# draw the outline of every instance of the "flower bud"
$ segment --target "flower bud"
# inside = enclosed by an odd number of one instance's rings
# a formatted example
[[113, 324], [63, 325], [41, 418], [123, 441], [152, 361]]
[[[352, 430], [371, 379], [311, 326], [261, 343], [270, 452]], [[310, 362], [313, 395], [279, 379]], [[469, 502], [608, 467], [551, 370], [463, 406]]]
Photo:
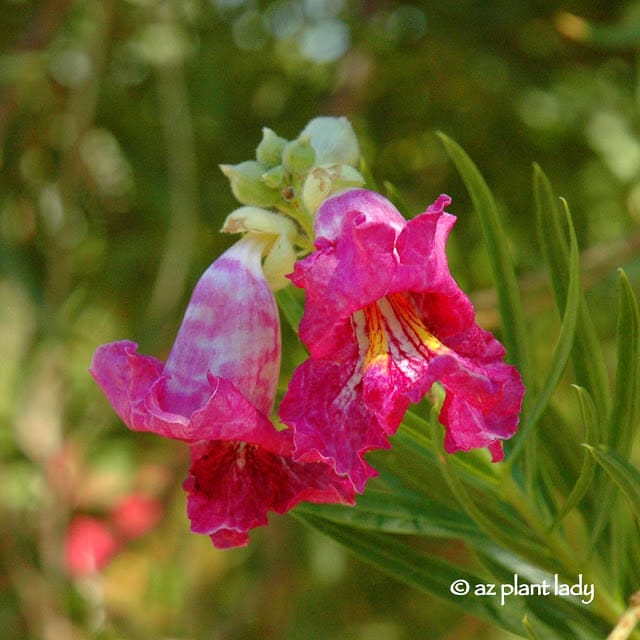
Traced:
[[282, 159], [284, 168], [294, 174], [303, 175], [309, 171], [314, 165], [316, 155], [308, 136], [302, 134], [299, 138], [286, 144], [282, 154]]
[[281, 163], [282, 153], [287, 142], [287, 140], [279, 136], [271, 129], [266, 127], [262, 129], [263, 136], [261, 141], [256, 149], [256, 160], [268, 167], [274, 167]]
[[358, 141], [350, 122], [344, 117], [319, 117], [310, 121], [302, 132], [301, 137], [306, 135], [310, 137], [311, 144], [316, 154], [316, 165], [333, 164], [343, 164], [355, 167], [359, 164], [360, 153]]
[[298, 234], [298, 230], [294, 222], [284, 215], [258, 207], [244, 206], [233, 211], [226, 219], [221, 231], [228, 233], [248, 233], [266, 236], [272, 236], [273, 240], [268, 246], [263, 266], [264, 273], [270, 288], [275, 291], [283, 288], [291, 283], [285, 276], [293, 271], [293, 267], [297, 257], [294, 244]]
[[270, 188], [262, 181], [262, 176], [265, 172], [265, 166], [255, 161], [246, 161], [236, 165], [220, 165], [220, 169], [230, 180], [232, 192], [239, 202], [246, 205], [263, 206], [273, 206], [277, 204], [281, 198], [278, 190]]
[[324, 200], [331, 195], [342, 189], [361, 186], [365, 183], [365, 180], [359, 172], [351, 166], [347, 165], [338, 165], [334, 164], [315, 167], [309, 174], [304, 184], [303, 188], [302, 199], [305, 206], [311, 215], [314, 215]]
[[295, 223], [289, 218], [281, 214], [271, 211], [252, 206], [243, 206], [233, 211], [226, 219], [221, 230], [224, 233], [237, 233], [250, 232], [274, 235], [283, 235], [293, 240], [297, 234], [297, 229]]
[[290, 280], [286, 278], [286, 275], [292, 273], [294, 269], [294, 265], [297, 259], [296, 252], [291, 239], [284, 235], [280, 235], [275, 240], [272, 246], [268, 251], [263, 264], [263, 270], [266, 279], [272, 291], [277, 291], [291, 284]]
[[262, 175], [262, 180], [265, 185], [270, 188], [275, 189], [280, 189], [284, 185], [285, 173], [283, 165], [278, 165], [269, 170]]

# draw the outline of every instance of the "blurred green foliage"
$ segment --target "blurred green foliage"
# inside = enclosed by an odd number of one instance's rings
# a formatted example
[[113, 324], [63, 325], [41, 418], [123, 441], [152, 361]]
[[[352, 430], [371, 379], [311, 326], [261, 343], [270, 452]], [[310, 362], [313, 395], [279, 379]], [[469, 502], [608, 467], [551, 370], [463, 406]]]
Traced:
[[[217, 233], [224, 218], [236, 205], [218, 165], [251, 158], [264, 125], [291, 139], [317, 114], [347, 115], [354, 125], [374, 177], [392, 183], [417, 214], [441, 192], [451, 193], [458, 223], [448, 248], [453, 273], [476, 301], [480, 324], [500, 333], [489, 263], [469, 197], [434, 131], [441, 130], [459, 142], [481, 168], [508, 220], [509, 237], [526, 310], [536, 317], [531, 326], [532, 354], [540, 367], [550, 360], [549, 330], [558, 325], [536, 242], [531, 163], [538, 162], [571, 204], [582, 253], [583, 280], [614, 375], [615, 266], [624, 266], [636, 290], [640, 277], [640, 128], [637, 41], [625, 35], [619, 47], [600, 45], [595, 32], [567, 31], [565, 11], [627, 32], [640, 22], [639, 2], [512, 0], [401, 3], [370, 0], [5, 0], [0, 28], [0, 513], [0, 636], [10, 638], [69, 638], [318, 639], [505, 638], [456, 609], [408, 589], [347, 556], [342, 549], [286, 517], [273, 517], [270, 527], [256, 531], [248, 549], [219, 553], [206, 538], [189, 535], [181, 483], [189, 461], [180, 445], [125, 430], [86, 372], [93, 350], [99, 343], [127, 337], [140, 342], [142, 352], [163, 356], [168, 351], [194, 280], [231, 240]], [[65, 531], [75, 513], [106, 518], [116, 500], [137, 490], [162, 500], [166, 516], [154, 531], [124, 548], [100, 574], [71, 580], [64, 564]], [[468, 551], [456, 542], [429, 541], [432, 554], [462, 560]], [[304, 355], [285, 328], [285, 368], [292, 369]], [[553, 404], [558, 412], [578, 415], [575, 400], [560, 388]]]

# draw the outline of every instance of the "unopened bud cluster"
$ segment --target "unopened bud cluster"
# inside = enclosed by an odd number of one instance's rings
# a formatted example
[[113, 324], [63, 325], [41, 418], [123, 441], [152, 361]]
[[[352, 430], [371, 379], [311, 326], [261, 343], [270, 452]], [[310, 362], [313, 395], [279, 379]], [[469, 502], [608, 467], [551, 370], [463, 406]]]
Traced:
[[344, 189], [361, 186], [366, 182], [357, 168], [360, 161], [360, 153], [357, 139], [349, 121], [343, 117], [320, 117], [311, 121], [296, 139], [289, 141], [264, 127], [262, 139], [256, 149], [255, 160], [248, 160], [235, 165], [221, 165], [221, 170], [229, 179], [233, 195], [244, 206], [230, 214], [222, 228], [223, 232], [236, 233], [240, 232], [272, 235], [274, 239], [267, 253], [264, 266], [271, 286], [276, 290], [288, 283], [284, 276], [291, 271], [297, 256], [295, 246], [309, 250], [313, 240], [313, 220], [320, 205], [327, 198]]
[[241, 204], [276, 209], [290, 216], [292, 203], [312, 220], [319, 204], [323, 199], [344, 188], [362, 186], [365, 180], [357, 169], [360, 158], [359, 146], [354, 132], [347, 118], [320, 117], [311, 121], [295, 140], [289, 141], [267, 128], [263, 128], [263, 137], [256, 149], [255, 160], [248, 160], [235, 165], [221, 165], [222, 172], [229, 178], [234, 195]]

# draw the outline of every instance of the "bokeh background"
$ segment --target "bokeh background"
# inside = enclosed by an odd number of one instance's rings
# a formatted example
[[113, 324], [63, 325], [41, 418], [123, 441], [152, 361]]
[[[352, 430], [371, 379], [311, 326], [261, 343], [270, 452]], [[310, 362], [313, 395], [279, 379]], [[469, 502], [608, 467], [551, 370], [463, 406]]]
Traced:
[[[252, 158], [264, 125], [291, 139], [317, 115], [347, 115], [357, 132], [366, 161], [378, 183], [392, 182], [417, 214], [441, 192], [450, 193], [459, 220], [448, 250], [453, 274], [476, 301], [480, 323], [500, 334], [488, 264], [468, 196], [434, 133], [440, 129], [459, 142], [483, 171], [506, 217], [525, 302], [533, 318], [531, 339], [541, 364], [550, 353], [549, 328], [556, 323], [535, 237], [531, 183], [533, 161], [539, 163], [571, 205], [582, 250], [583, 277], [605, 347], [614, 331], [615, 268], [622, 265], [636, 285], [640, 277], [640, 90], [636, 49], [640, 46], [640, 2], [463, 0], [405, 3], [375, 0], [1, 0], [0, 11], [0, 637], [9, 639], [378, 640], [508, 638], [456, 609], [404, 587], [347, 555], [340, 547], [287, 516], [273, 516], [269, 527], [256, 530], [247, 549], [216, 551], [207, 538], [190, 534], [181, 482], [189, 465], [187, 447], [145, 434], [132, 434], [121, 424], [86, 371], [99, 343], [122, 338], [137, 340], [143, 353], [166, 356], [194, 282], [202, 271], [234, 239], [217, 234], [223, 219], [236, 205], [218, 165]], [[285, 326], [285, 373], [305, 357]], [[434, 539], [430, 552], [459, 559], [467, 552], [458, 543]], [[593, 31], [575, 15], [599, 25]]]

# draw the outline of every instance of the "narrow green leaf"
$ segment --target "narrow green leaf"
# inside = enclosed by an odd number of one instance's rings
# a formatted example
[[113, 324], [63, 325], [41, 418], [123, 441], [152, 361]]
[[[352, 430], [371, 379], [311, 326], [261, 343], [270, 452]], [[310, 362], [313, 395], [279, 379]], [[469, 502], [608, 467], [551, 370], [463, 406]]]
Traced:
[[297, 335], [300, 322], [304, 312], [304, 293], [300, 290], [292, 286], [288, 286], [275, 292], [275, 297], [278, 305], [285, 319]]
[[[295, 510], [291, 513], [299, 519], [343, 545], [361, 559], [373, 565], [385, 573], [404, 583], [436, 596], [464, 609], [466, 613], [487, 621], [513, 633], [520, 634], [522, 630], [521, 621], [525, 612], [523, 604], [520, 600], [515, 600], [510, 607], [501, 606], [499, 594], [479, 596], [473, 594], [476, 585], [487, 583], [485, 579], [465, 568], [458, 567], [444, 560], [428, 556], [415, 549], [403, 539], [398, 539], [391, 536], [336, 524], [313, 515], [300, 513]], [[467, 585], [470, 591], [456, 596], [455, 589], [456, 583], [464, 591]]]
[[[483, 491], [487, 491], [499, 496], [501, 475], [498, 471], [498, 467], [490, 462], [488, 453], [483, 450], [472, 450], [453, 457], [453, 459], [459, 474], [464, 478], [467, 483]], [[423, 457], [431, 466], [438, 465], [436, 457], [442, 446], [434, 444], [429, 436], [434, 432], [441, 432], [436, 436], [441, 442], [444, 437], [444, 431], [441, 424], [434, 419], [434, 424], [426, 421], [417, 428], [414, 424], [405, 420], [395, 437], [394, 442], [400, 442], [412, 450], [415, 454]]]
[[[626, 594], [637, 590], [638, 572], [638, 544], [640, 529], [640, 517], [629, 508], [627, 500], [618, 493], [614, 495], [610, 501], [611, 506], [610, 517], [609, 551], [600, 554], [607, 557], [607, 581], [615, 595], [622, 601]], [[637, 634], [640, 638], [640, 629]], [[616, 485], [612, 487], [617, 490]]]
[[[418, 452], [415, 446], [408, 443], [403, 433], [398, 433], [394, 438], [392, 449], [370, 453], [368, 459], [379, 471], [384, 484], [393, 495], [412, 493], [432, 502], [445, 507], [456, 505], [456, 501], [443, 475], [436, 471], [440, 464], [432, 450]], [[496, 479], [492, 479], [489, 485], [481, 479], [462, 468], [461, 474], [478, 495], [483, 497], [484, 511], [495, 527], [511, 532], [513, 540], [529, 540], [529, 530], [514, 513], [500, 498], [500, 485]]]
[[394, 184], [388, 181], [384, 181], [384, 185], [387, 197], [404, 217], [408, 219], [419, 213], [418, 211], [412, 212], [406, 200], [400, 191], [396, 188]]
[[[558, 526], [569, 511], [579, 504], [588, 491], [593, 482], [596, 463], [594, 458], [587, 452], [585, 456], [580, 474], [561, 510], [556, 517], [551, 528], [552, 531]], [[585, 389], [574, 385], [578, 397], [582, 419], [585, 431], [586, 444], [595, 445], [598, 441], [598, 430], [597, 414], [594, 403], [589, 394]]]
[[426, 424], [433, 432], [431, 439], [405, 424], [394, 437], [392, 450], [369, 454], [369, 458], [376, 468], [384, 472], [385, 478], [395, 480], [391, 491], [397, 491], [399, 486], [412, 489], [419, 494], [442, 504], [455, 504], [456, 497], [446, 474], [433, 472], [444, 464], [452, 465], [451, 471], [462, 483], [466, 492], [471, 491], [482, 501], [484, 518], [492, 524], [494, 531], [501, 531], [516, 545], [520, 541], [540, 556], [540, 547], [529, 542], [531, 532], [503, 499], [503, 473], [499, 465], [491, 464], [486, 451], [461, 452], [455, 455], [446, 454], [443, 450], [441, 425], [434, 420]]
[[[525, 562], [521, 557], [506, 551], [488, 541], [466, 516], [450, 507], [414, 496], [399, 496], [369, 489], [364, 495], [359, 497], [357, 507], [346, 507], [334, 505], [323, 505], [301, 504], [296, 507], [296, 513], [305, 516], [318, 516], [338, 525], [360, 529], [387, 533], [408, 534], [461, 539], [477, 551], [499, 582], [511, 584], [517, 574], [521, 583], [541, 584], [545, 579], [549, 585], [553, 583], [553, 575]], [[538, 618], [554, 628], [559, 633], [561, 627], [565, 632], [562, 637], [571, 638], [576, 637], [563, 625], [567, 618], [580, 625], [582, 629], [593, 626], [594, 621], [577, 601], [562, 599], [554, 600], [553, 608], [537, 602], [528, 602], [527, 606], [536, 613]], [[579, 637], [586, 637], [583, 632]]]
[[466, 515], [461, 512], [434, 500], [424, 498], [412, 492], [399, 493], [397, 490], [392, 493], [368, 489], [365, 494], [359, 496], [355, 507], [336, 505], [320, 505], [305, 503], [298, 505], [297, 510], [302, 513], [316, 515], [336, 523], [369, 530], [397, 534], [452, 538], [464, 540], [475, 546], [486, 543], [486, 538], [470, 520]]
[[637, 301], [630, 283], [624, 271], [620, 270], [620, 284], [617, 338], [617, 362], [615, 394], [606, 443], [623, 456], [628, 456], [640, 424], [640, 317]]
[[361, 174], [365, 179], [365, 188], [378, 192], [380, 191], [374, 176], [369, 165], [363, 156], [361, 156], [359, 164], [359, 170]]
[[[582, 640], [593, 639], [601, 640], [607, 628], [590, 606], [582, 603], [579, 597], [564, 597], [555, 594], [555, 583], [576, 584], [576, 577], [564, 577], [556, 572], [544, 571], [523, 561], [519, 557], [487, 544], [487, 549], [482, 550], [479, 557], [484, 567], [488, 569], [498, 583], [509, 586], [514, 584], [516, 577], [525, 598], [527, 609], [534, 614], [536, 620], [553, 630], [553, 639], [565, 638], [571, 640], [578, 637]], [[543, 585], [547, 583], [547, 595], [526, 595], [527, 588], [521, 585]], [[514, 595], [507, 600], [509, 604]]]
[[[628, 457], [638, 426], [638, 412], [640, 376], [638, 321], [638, 307], [627, 276], [621, 270], [620, 277], [619, 304], [617, 336], [617, 363], [615, 397], [614, 402], [605, 433], [601, 440], [624, 458]], [[614, 487], [604, 478], [605, 482], [598, 487], [598, 500], [595, 504], [595, 515], [592, 519], [592, 540], [594, 548], [600, 538], [611, 525], [612, 519], [612, 509], [619, 508], [614, 499]], [[612, 552], [618, 552], [611, 536]]]
[[543, 468], [548, 471], [547, 478], [552, 481], [555, 491], [560, 491], [566, 496], [574, 485], [580, 473], [582, 461], [575, 455], [576, 447], [585, 440], [572, 419], [568, 420], [566, 415], [560, 413], [555, 405], [549, 404], [535, 430], [540, 447], [540, 458], [543, 458], [545, 463]]
[[[557, 308], [561, 311], [566, 309], [569, 283], [567, 276], [570, 269], [571, 258], [564, 225], [565, 215], [547, 177], [539, 166], [534, 165], [534, 189], [536, 217], [541, 245], [550, 274], [552, 288]], [[592, 396], [599, 414], [603, 416], [608, 414], [611, 400], [607, 370], [600, 343], [583, 295], [580, 300], [575, 338], [572, 353], [572, 359], [578, 384], [587, 389]]]
[[504, 340], [510, 360], [517, 365], [526, 383], [530, 379], [528, 366], [527, 345], [527, 336], [523, 306], [503, 224], [492, 194], [480, 171], [462, 148], [443, 133], [438, 133], [449, 156], [455, 165], [463, 180], [471, 197], [475, 209], [480, 219], [484, 237], [487, 247], [498, 297], [498, 303], [503, 325]]
[[542, 640], [540, 636], [536, 632], [527, 615], [525, 615], [522, 622], [528, 637], [531, 640]]
[[[444, 439], [442, 427], [438, 422], [433, 428], [430, 422], [409, 411], [398, 431], [392, 438], [392, 450], [375, 451], [368, 454], [369, 461], [379, 470], [401, 481], [406, 487], [410, 487], [425, 497], [444, 502], [453, 498], [444, 479], [440, 473], [435, 471], [439, 465], [436, 448], [431, 438], [431, 430], [438, 431], [437, 436], [439, 443]], [[500, 475], [497, 467], [489, 462], [488, 455], [483, 451], [473, 451], [455, 458], [460, 474], [469, 485], [498, 499], [500, 495]]]
[[[410, 442], [404, 426], [394, 438], [392, 449], [369, 454], [369, 460], [378, 470], [386, 489], [393, 495], [417, 495], [442, 509], [444, 514], [456, 506], [456, 498], [443, 474], [436, 471], [442, 463], [431, 448], [425, 448]], [[531, 540], [531, 531], [527, 525], [502, 498], [501, 478], [493, 475], [488, 481], [486, 476], [479, 476], [470, 468], [456, 464], [456, 472], [464, 479], [465, 487], [473, 492], [481, 502], [484, 518], [491, 523], [493, 529], [500, 532], [506, 544], [527, 549], [529, 557], [534, 557], [542, 562], [549, 559], [542, 547]], [[478, 539], [472, 536], [468, 536], [464, 539], [472, 546]], [[451, 463], [455, 465], [454, 458], [467, 456], [450, 456], [446, 454]], [[487, 460], [484, 465], [492, 469], [498, 468]], [[449, 536], [456, 537], [462, 531], [456, 532], [450, 531]], [[486, 540], [486, 532], [484, 532], [484, 540], [480, 539], [480, 547]], [[464, 517], [469, 518], [465, 512]]]
[[[570, 640], [577, 637], [592, 640], [602, 637], [602, 628], [596, 617], [589, 610], [574, 599], [558, 598], [509, 596], [506, 591], [503, 599], [501, 584], [512, 584], [516, 573], [526, 577], [529, 583], [540, 583], [543, 577], [552, 580], [548, 575], [503, 551], [486, 540], [483, 550], [485, 560], [490, 558], [490, 565], [503, 567], [499, 582], [466, 568], [456, 566], [444, 560], [426, 555], [410, 545], [406, 539], [337, 524], [308, 513], [301, 513], [297, 507], [292, 515], [343, 545], [358, 557], [398, 580], [463, 608], [466, 613], [489, 622], [518, 635], [523, 633], [522, 620], [525, 615], [536, 622], [537, 628], [547, 623], [555, 632], [554, 638]], [[463, 591], [456, 593], [456, 586]]]
[[568, 285], [566, 277], [569, 267], [569, 248], [566, 241], [566, 234], [563, 224], [563, 218], [560, 208], [560, 200], [553, 191], [552, 187], [546, 175], [538, 165], [534, 164], [533, 186], [534, 190], [536, 220], [538, 227], [538, 233], [544, 257], [549, 269], [552, 287], [559, 308], [563, 309], [566, 305], [565, 301], [567, 294]]
[[521, 428], [509, 459], [511, 465], [522, 450], [527, 440], [527, 437], [542, 415], [559, 381], [568, 361], [574, 341], [580, 297], [579, 274], [579, 252], [575, 233], [569, 209], [565, 202], [565, 214], [570, 236], [569, 267], [569, 278], [564, 315], [559, 336], [554, 348], [551, 365], [545, 381], [536, 399]]
[[367, 455], [367, 459], [380, 473], [386, 481], [391, 482], [393, 491], [400, 487], [410, 490], [428, 499], [438, 500], [442, 502], [454, 499], [440, 473], [432, 473], [437, 466], [435, 459], [431, 460], [427, 457], [417, 454], [414, 448], [408, 446], [396, 435], [393, 439], [393, 445], [390, 450], [374, 451]]
[[603, 445], [593, 446], [585, 445], [594, 457], [596, 461], [616, 484], [627, 499], [635, 516], [640, 520], [640, 471], [632, 465], [623, 457], [615, 451]]
[[482, 502], [482, 509], [477, 505], [468, 487], [458, 474], [451, 461], [452, 456], [448, 456], [442, 451], [438, 457], [440, 468], [450, 490], [460, 505], [478, 527], [492, 540], [542, 567], [550, 567], [553, 563], [552, 556], [544, 546], [531, 536], [531, 532], [521, 521], [511, 517], [507, 507], [498, 498], [479, 495]]

